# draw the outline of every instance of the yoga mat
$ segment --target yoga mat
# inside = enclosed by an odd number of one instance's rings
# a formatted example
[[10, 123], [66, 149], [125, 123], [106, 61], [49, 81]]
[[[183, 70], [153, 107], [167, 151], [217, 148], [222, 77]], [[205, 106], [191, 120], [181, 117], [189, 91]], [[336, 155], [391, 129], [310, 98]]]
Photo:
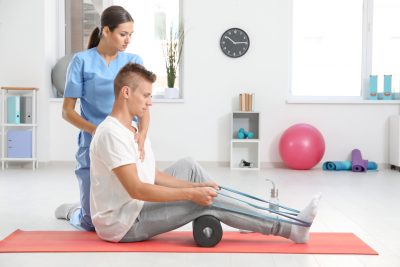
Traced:
[[[323, 170], [332, 171], [352, 171], [352, 162], [350, 161], [328, 161], [323, 164]], [[377, 163], [373, 162], [368, 162], [367, 169], [367, 171], [377, 171], [378, 166]]]
[[352, 168], [353, 172], [367, 172], [368, 160], [363, 160], [361, 154], [360, 150], [356, 149], [355, 148], [352, 152]]
[[224, 232], [221, 242], [216, 246], [212, 248], [207, 248], [199, 247], [194, 241], [192, 232], [174, 231], [162, 234], [145, 241], [134, 243], [112, 243], [101, 240], [95, 232], [71, 231], [25, 231], [17, 230], [0, 242], [0, 252], [4, 253], [19, 252], [164, 252], [205, 253], [279, 253], [302, 254], [347, 254], [370, 255], [378, 255], [378, 253], [352, 233], [310, 233], [309, 243], [305, 244], [296, 244], [290, 240], [274, 236], [266, 236], [258, 233], [242, 234], [238, 232]]

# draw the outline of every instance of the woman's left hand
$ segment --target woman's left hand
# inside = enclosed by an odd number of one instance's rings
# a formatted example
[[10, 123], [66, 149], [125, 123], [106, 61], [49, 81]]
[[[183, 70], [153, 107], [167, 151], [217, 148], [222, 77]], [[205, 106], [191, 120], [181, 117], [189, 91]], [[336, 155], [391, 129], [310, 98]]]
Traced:
[[145, 154], [144, 145], [146, 137], [144, 134], [139, 132], [140, 133], [135, 134], [135, 142], [139, 143], [138, 144], [138, 150], [140, 155], [140, 159], [142, 163], [143, 162], [145, 158]]
[[198, 188], [199, 187], [211, 187], [218, 191], [222, 189], [218, 186], [218, 184], [214, 182], [205, 182], [207, 183], [202, 183], [196, 184]]

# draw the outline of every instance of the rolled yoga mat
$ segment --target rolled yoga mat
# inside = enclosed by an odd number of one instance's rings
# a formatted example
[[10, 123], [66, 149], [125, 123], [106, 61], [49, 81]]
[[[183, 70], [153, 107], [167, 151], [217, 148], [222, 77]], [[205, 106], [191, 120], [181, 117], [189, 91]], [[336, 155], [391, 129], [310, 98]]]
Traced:
[[361, 154], [360, 150], [356, 149], [355, 148], [352, 152], [352, 171], [355, 172], [366, 172], [368, 168], [368, 160], [363, 160]]
[[302, 254], [347, 254], [370, 255], [378, 255], [377, 252], [352, 233], [310, 233], [308, 244], [296, 244], [292, 241], [278, 236], [266, 236], [258, 233], [242, 234], [238, 232], [224, 232], [221, 242], [213, 248], [199, 247], [194, 240], [192, 232], [182, 231], [174, 231], [165, 233], [151, 238], [145, 241], [133, 243], [112, 243], [101, 240], [95, 232], [77, 231], [25, 231], [17, 230], [0, 242], [0, 253], [23, 252], [172, 252], [177, 253], [181, 252], [186, 253], [279, 253]]
[[[352, 171], [352, 162], [350, 161], [328, 161], [323, 164], [323, 170], [332, 171]], [[367, 169], [367, 171], [377, 171], [378, 166], [377, 163], [373, 162], [368, 162]]]

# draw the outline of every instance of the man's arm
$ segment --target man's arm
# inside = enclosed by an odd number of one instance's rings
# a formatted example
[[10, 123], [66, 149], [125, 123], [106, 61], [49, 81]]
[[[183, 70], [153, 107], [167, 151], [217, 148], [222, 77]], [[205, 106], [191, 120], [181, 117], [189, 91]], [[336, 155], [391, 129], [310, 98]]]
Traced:
[[135, 199], [151, 202], [168, 202], [188, 200], [204, 206], [208, 206], [212, 204], [213, 197], [217, 197], [218, 195], [214, 190], [205, 187], [193, 188], [171, 188], [144, 183], [139, 178], [137, 172], [136, 164], [131, 164], [125, 165], [112, 169], [125, 189], [132, 198]]
[[145, 157], [145, 153], [144, 144], [147, 134], [149, 126], [150, 120], [150, 113], [149, 108], [142, 117], [138, 117], [138, 125], [139, 131], [136, 135], [135, 133], [135, 140], [138, 144], [138, 150], [140, 153], [140, 158], [142, 162], [144, 161]]
[[216, 183], [208, 182], [210, 183], [194, 183], [180, 180], [163, 172], [159, 171], [156, 167], [155, 172], [155, 184], [158, 185], [171, 188], [186, 188], [207, 187], [212, 187], [217, 190], [221, 190], [220, 189]]

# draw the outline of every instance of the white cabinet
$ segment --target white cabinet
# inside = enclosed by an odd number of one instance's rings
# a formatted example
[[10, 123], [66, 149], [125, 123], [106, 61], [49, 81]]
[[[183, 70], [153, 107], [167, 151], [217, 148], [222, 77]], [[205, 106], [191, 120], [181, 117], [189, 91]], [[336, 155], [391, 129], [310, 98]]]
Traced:
[[[37, 125], [36, 108], [37, 94], [38, 88], [14, 87], [1, 87], [1, 95], [0, 110], [2, 111], [1, 120], [2, 146], [1, 159], [2, 165], [2, 169], [4, 169], [4, 165], [8, 166], [8, 162], [32, 162], [32, 169], [38, 168], [38, 164], [36, 148], [37, 140]], [[6, 156], [6, 152], [8, 147], [8, 141], [6, 138], [8, 130], [17, 130], [21, 131], [32, 130], [32, 157], [28, 158], [13, 158]], [[32, 96], [32, 123], [21, 123], [17, 124], [7, 123], [7, 96]]]
[[394, 170], [396, 166], [400, 167], [400, 115], [395, 115], [397, 116], [391, 116], [390, 119], [390, 130], [389, 151], [389, 162], [392, 166], [390, 167]]
[[[231, 169], [240, 170], [260, 170], [260, 129], [259, 125], [260, 119], [260, 112], [236, 111], [232, 112], [231, 121], [231, 135], [230, 158], [230, 165]], [[251, 132], [254, 134], [252, 139], [239, 139], [237, 135], [241, 127], [246, 132]], [[254, 163], [254, 168], [240, 168], [239, 164], [242, 159], [248, 162]]]

